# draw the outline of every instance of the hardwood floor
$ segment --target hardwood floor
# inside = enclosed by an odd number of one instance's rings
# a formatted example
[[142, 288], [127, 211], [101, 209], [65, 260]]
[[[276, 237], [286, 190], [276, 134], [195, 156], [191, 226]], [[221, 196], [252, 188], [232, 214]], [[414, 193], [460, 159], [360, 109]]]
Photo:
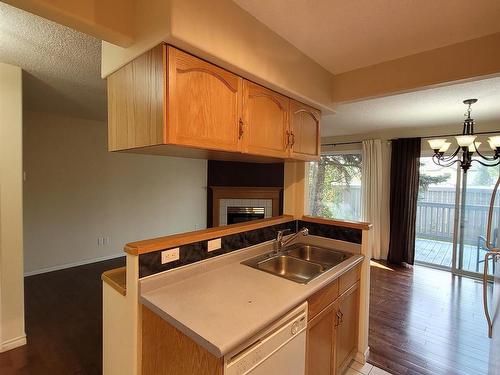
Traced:
[[488, 366], [489, 340], [487, 336], [487, 327], [482, 305], [482, 284], [475, 280], [453, 276], [448, 272], [417, 266], [413, 269], [396, 268], [372, 261], [371, 275], [370, 329], [369, 338], [370, 353], [369, 362], [394, 374], [433, 374], [486, 375]]
[[39, 375], [102, 374], [102, 289], [100, 275], [106, 270], [125, 265], [125, 257], [111, 260], [33, 276], [25, 277], [25, 298], [27, 345], [4, 353], [0, 354], [0, 375], [20, 374]]

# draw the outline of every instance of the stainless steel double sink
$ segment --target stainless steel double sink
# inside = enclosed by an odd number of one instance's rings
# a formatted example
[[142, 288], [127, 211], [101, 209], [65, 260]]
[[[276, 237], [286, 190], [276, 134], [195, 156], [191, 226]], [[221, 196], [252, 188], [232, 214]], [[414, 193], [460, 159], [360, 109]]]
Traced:
[[312, 245], [298, 243], [287, 247], [277, 254], [273, 252], [258, 256], [247, 260], [241, 263], [254, 268], [293, 281], [306, 284], [315, 278], [352, 256], [351, 254]]

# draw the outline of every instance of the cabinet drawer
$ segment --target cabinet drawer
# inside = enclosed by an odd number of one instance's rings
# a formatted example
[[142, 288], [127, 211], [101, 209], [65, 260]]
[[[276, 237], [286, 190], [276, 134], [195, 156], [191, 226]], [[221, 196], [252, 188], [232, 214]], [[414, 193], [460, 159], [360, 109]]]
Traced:
[[308, 300], [308, 320], [310, 320], [316, 316], [320, 312], [337, 298], [339, 294], [339, 280], [337, 279], [331, 283], [320, 290], [311, 296]]
[[341, 294], [345, 292], [346, 291], [360, 279], [360, 266], [358, 265], [341, 276], [340, 275], [339, 282], [339, 294]]

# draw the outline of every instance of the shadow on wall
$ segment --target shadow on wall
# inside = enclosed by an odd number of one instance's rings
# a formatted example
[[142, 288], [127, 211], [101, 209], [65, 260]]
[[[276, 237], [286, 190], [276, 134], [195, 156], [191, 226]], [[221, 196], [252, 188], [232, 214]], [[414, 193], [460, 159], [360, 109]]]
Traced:
[[84, 84], [72, 82], [62, 79], [55, 80], [52, 76], [51, 80], [52, 85], [43, 80], [23, 70], [23, 108], [30, 111], [45, 112], [67, 116], [71, 116], [84, 119], [105, 121], [107, 116], [107, 104], [106, 81], [103, 80], [102, 90], [96, 92], [95, 88], [86, 87]]

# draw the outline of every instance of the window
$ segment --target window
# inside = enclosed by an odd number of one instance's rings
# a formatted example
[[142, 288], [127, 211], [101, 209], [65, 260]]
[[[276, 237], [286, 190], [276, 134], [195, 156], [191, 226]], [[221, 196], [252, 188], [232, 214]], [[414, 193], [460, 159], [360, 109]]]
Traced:
[[361, 180], [362, 158], [360, 153], [344, 153], [340, 154], [334, 154], [322, 155], [319, 162], [313, 162], [309, 163], [308, 174], [308, 192], [309, 196], [308, 203], [308, 211], [311, 215], [330, 218], [349, 220], [361, 220]]

